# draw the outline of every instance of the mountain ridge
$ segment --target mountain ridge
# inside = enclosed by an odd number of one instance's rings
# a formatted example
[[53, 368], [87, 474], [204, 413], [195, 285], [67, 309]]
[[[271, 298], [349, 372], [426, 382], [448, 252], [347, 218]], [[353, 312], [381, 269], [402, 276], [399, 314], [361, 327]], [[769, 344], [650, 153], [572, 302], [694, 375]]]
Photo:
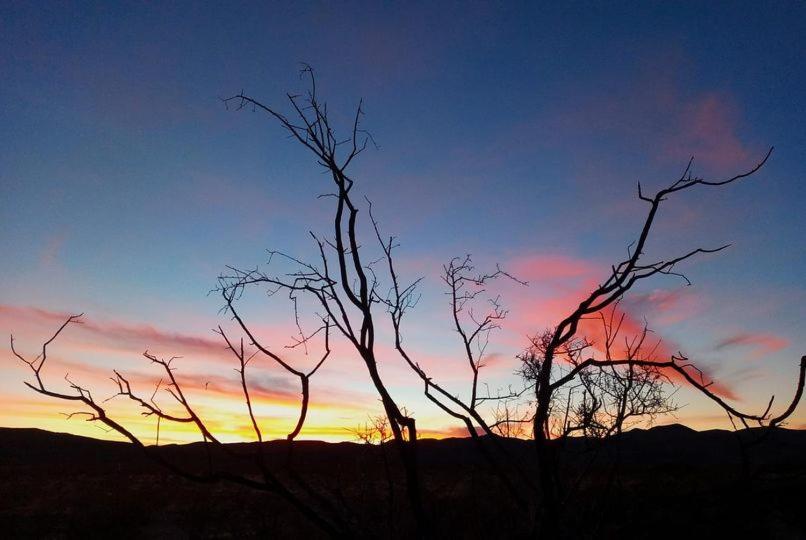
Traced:
[[[752, 428], [740, 431], [717, 430], [697, 431], [679, 423], [643, 429], [633, 429], [605, 440], [575, 437], [555, 442], [569, 461], [588, 459], [592, 453], [606, 452], [631, 465], [713, 465], [740, 464], [749, 459], [761, 465], [798, 465], [806, 453], [806, 430]], [[90, 466], [94, 463], [129, 461], [139, 467], [146, 458], [141, 450], [129, 442], [113, 441], [34, 428], [0, 428], [0, 466], [61, 466], [69, 464]], [[316, 440], [294, 441], [294, 453], [301, 461], [334, 464], [348, 461], [367, 452], [383, 452], [392, 442], [381, 446], [349, 441], [327, 442]], [[428, 438], [417, 440], [425, 467], [449, 463], [480, 463], [482, 458], [473, 439], [454, 437], [442, 439]], [[181, 459], [198, 459], [203, 453], [206, 457], [209, 447], [202, 441], [149, 446], [149, 450]], [[226, 443], [226, 447], [238, 454], [247, 455], [256, 444], [263, 444], [268, 455], [280, 455], [288, 450], [288, 441], [282, 439], [262, 442], [240, 442]], [[498, 439], [497, 443], [502, 444], [514, 455], [527, 462], [531, 461], [532, 441], [521, 439]], [[481, 444], [493, 445], [489, 438], [481, 437]], [[223, 455], [218, 457], [225, 460], [231, 459]], [[225, 453], [212, 447], [214, 452]]]

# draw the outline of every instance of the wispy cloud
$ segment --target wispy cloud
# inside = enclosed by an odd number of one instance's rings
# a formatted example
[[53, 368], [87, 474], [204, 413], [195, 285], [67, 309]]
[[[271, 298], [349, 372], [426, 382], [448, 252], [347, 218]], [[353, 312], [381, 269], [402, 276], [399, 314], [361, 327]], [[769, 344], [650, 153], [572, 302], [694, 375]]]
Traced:
[[[81, 325], [76, 325], [71, 329], [78, 340], [84, 340], [88, 345], [105, 346], [118, 350], [141, 352], [146, 349], [151, 349], [157, 352], [172, 355], [200, 353], [209, 356], [221, 356], [226, 352], [221, 342], [212, 338], [166, 331], [150, 325], [129, 323], [117, 321], [100, 321], [84, 316]], [[54, 331], [70, 314], [63, 312], [9, 305], [0, 305], [0, 325], [11, 332], [24, 332], [36, 329], [40, 332]]]
[[723, 92], [710, 92], [697, 97], [691, 101], [681, 102], [675, 119], [677, 124], [675, 132], [664, 141], [664, 151], [670, 159], [682, 160], [693, 155], [714, 167], [726, 168], [747, 162], [751, 153], [740, 138], [738, 129], [739, 117], [738, 107], [732, 98]]
[[[419, 430], [420, 435], [425, 438], [441, 439], [448, 438], [468, 438], [470, 435], [466, 427], [458, 426], [452, 426], [439, 429], [431, 429]], [[477, 432], [481, 429], [476, 428]]]
[[39, 257], [41, 266], [50, 269], [56, 267], [59, 263], [60, 257], [68, 237], [67, 233], [63, 232], [59, 232], [49, 236], [46, 240]]
[[[727, 88], [715, 86], [695, 93], [685, 87], [687, 61], [679, 54], [666, 51], [648, 56], [641, 66], [628, 76], [628, 82], [612, 91], [582, 95], [569, 102], [567, 107], [558, 109], [552, 124], [562, 135], [575, 139], [605, 136], [620, 137], [644, 148], [647, 154], [664, 163], [684, 163], [694, 154], [698, 162], [711, 169], [733, 168], [747, 164], [753, 157], [746, 127], [742, 123], [743, 110], [740, 103]], [[658, 64], [666, 65], [666, 69], [657, 71]]]
[[[209, 359], [223, 359], [230, 363], [234, 358], [221, 338], [210, 332], [209, 336], [171, 331], [157, 326], [121, 320], [101, 319], [84, 314], [80, 323], [70, 327], [70, 331], [63, 334], [60, 340], [84, 351], [109, 351], [128, 352], [139, 355], [146, 349], [159, 356], [202, 356]], [[17, 335], [28, 335], [38, 340], [49, 337], [72, 313], [31, 307], [0, 304], [0, 330]], [[255, 325], [251, 328], [260, 341], [266, 335], [265, 342], [289, 358], [296, 359], [304, 355], [302, 351], [290, 350], [285, 347], [298, 332], [290, 323], [286, 327], [280, 324], [271, 326], [263, 324]], [[236, 339], [239, 334], [234, 332], [231, 338]], [[302, 362], [309, 363], [315, 360], [310, 358]], [[276, 337], [283, 340], [276, 343]]]
[[790, 341], [784, 337], [769, 333], [764, 333], [742, 332], [728, 337], [719, 341], [715, 346], [715, 350], [746, 349], [752, 349], [754, 358], [759, 358], [767, 354], [773, 353], [783, 349], [790, 345]]
[[599, 267], [589, 260], [565, 255], [551, 254], [533, 254], [515, 258], [507, 263], [507, 268], [520, 279], [531, 282], [540, 282], [550, 280], [565, 280], [591, 276]]
[[[193, 405], [217, 431], [236, 440], [249, 434], [251, 429], [235, 429], [232, 415], [242, 414], [244, 399], [240, 379], [234, 368], [237, 362], [218, 339], [172, 332], [150, 325], [133, 324], [121, 321], [102, 321], [85, 317], [83, 324], [74, 326], [60, 338], [59, 346], [51, 350], [47, 377], [55, 387], [67, 389], [61, 377], [67, 372], [78, 382], [91, 388], [100, 396], [112, 396], [117, 390], [109, 379], [113, 368], [122, 371], [137, 394], [148, 397], [152, 393], [158, 380], [166, 378], [160, 367], [145, 362], [136, 363], [144, 349], [165, 351], [165, 355], [200, 356], [212, 361], [201, 370], [192, 358], [176, 360], [173, 365], [177, 380]], [[323, 430], [322, 422], [350, 422], [377, 404], [375, 395], [366, 388], [357, 389], [345, 382], [339, 367], [325, 365], [311, 384], [310, 421], [305, 433], [307, 437], [331, 436]], [[256, 357], [247, 371], [247, 381], [253, 404], [262, 410], [261, 422], [271, 427], [272, 433], [285, 433], [291, 429], [301, 402], [300, 380], [284, 372], [270, 361]], [[0, 329], [14, 332], [22, 352], [36, 353], [41, 345], [70, 314], [58, 311], [0, 304]], [[7, 425], [24, 416], [33, 424], [48, 416], [42, 411], [54, 411], [57, 418], [65, 405], [46, 399], [29, 400], [36, 406], [30, 410], [22, 410], [16, 405], [23, 396], [7, 395], [0, 398], [0, 408], [10, 412], [0, 415], [0, 424]], [[129, 423], [142, 423], [137, 409], [123, 398], [108, 403], [116, 418]], [[96, 360], [84, 356], [100, 351], [123, 352], [123, 357], [115, 356], [115, 363], [99, 366]], [[183, 426], [164, 427], [166, 437], [192, 441], [196, 434], [182, 432]], [[164, 379], [159, 397], [166, 406], [177, 406], [164, 393]], [[125, 360], [131, 354], [132, 362]]]
[[702, 293], [694, 294], [690, 288], [680, 287], [672, 289], [656, 289], [646, 293], [632, 293], [626, 296], [622, 303], [626, 310], [652, 319], [654, 323], [662, 325], [673, 324], [690, 318], [700, 313], [703, 307], [704, 302]]

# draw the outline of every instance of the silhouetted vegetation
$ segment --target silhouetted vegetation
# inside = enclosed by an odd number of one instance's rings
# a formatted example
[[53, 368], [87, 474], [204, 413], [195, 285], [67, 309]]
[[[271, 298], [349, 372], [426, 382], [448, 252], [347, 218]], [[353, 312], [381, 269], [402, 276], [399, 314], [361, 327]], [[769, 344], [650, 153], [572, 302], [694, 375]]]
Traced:
[[[751, 467], [745, 471], [739, 444], [758, 437], [758, 428], [738, 432], [718, 431], [697, 432], [674, 424], [647, 430], [635, 429], [613, 437], [607, 445], [598, 439], [571, 437], [564, 444], [562, 476], [584, 474], [574, 506], [578, 519], [566, 521], [566, 536], [577, 538], [645, 537], [648, 529], [654, 538], [678, 538], [696, 529], [696, 536], [780, 538], [799, 538], [806, 532], [806, 521], [800, 509], [806, 474], [802, 458], [806, 450], [805, 432], [780, 429], [747, 450]], [[0, 428], [0, 521], [5, 537], [38, 537], [59, 538], [95, 535], [127, 537], [223, 537], [320, 538], [327, 537], [279, 496], [223, 483], [202, 486], [169, 473], [131, 445], [32, 430]], [[530, 524], [507, 504], [507, 493], [471, 439], [423, 440], [419, 444], [424, 496], [434, 511], [432, 522], [434, 536], [455, 538], [528, 537]], [[356, 535], [366, 537], [403, 536], [399, 529], [406, 524], [405, 500], [393, 499], [390, 518], [388, 481], [403, 482], [401, 474], [386, 475], [384, 460], [399, 466], [393, 445], [335, 444], [299, 441], [295, 449], [298, 466], [310, 483], [337, 495], [337, 501], [362, 518]], [[203, 443], [160, 447], [165, 459], [179, 462], [203, 472], [208, 458]], [[286, 450], [284, 441], [261, 442], [269, 465], [281, 475]], [[508, 439], [503, 442], [514, 456], [526, 460], [535, 453], [529, 441]], [[219, 466], [249, 475], [249, 462], [215, 454]], [[254, 443], [228, 445], [235, 454], [252, 455]], [[753, 500], [753, 515], [739, 520], [735, 509], [744, 507]]]
[[[793, 401], [776, 415], [772, 398], [765, 411], [748, 413], [727, 402], [710, 379], [680, 352], [663, 358], [645, 326], [636, 336], [625, 333], [619, 302], [638, 283], [666, 274], [688, 281], [678, 268], [687, 260], [728, 247], [697, 248], [648, 261], [645, 253], [660, 209], [681, 191], [725, 188], [758, 172], [772, 155], [772, 149], [750, 170], [718, 181], [697, 177], [691, 160], [678, 178], [652, 196], [638, 188], [638, 198], [649, 206], [646, 217], [625, 258], [612, 265], [599, 284], [551, 329], [538, 329], [512, 364], [521, 376], [522, 386], [490, 393], [479, 382], [489, 336], [505, 321], [508, 313], [500, 297], [486, 292], [498, 279], [525, 284], [501, 267], [478, 272], [469, 256], [447, 260], [442, 277], [450, 300], [452, 322], [468, 368], [468, 384], [461, 392], [440, 383], [405, 345], [405, 322], [419, 298], [419, 278], [403, 278], [395, 263], [396, 238], [384, 235], [370, 203], [359, 194], [348, 167], [374, 140], [361, 126], [363, 111], [359, 104], [346, 136], [338, 135], [317, 92], [313, 71], [305, 66], [302, 75], [310, 83], [305, 95], [289, 94], [290, 116], [242, 93], [224, 100], [228, 107], [264, 112], [310, 153], [326, 173], [331, 190], [321, 196], [333, 201], [332, 229], [327, 233], [310, 232], [317, 255], [313, 262], [273, 250], [268, 268], [230, 268], [217, 279], [224, 312], [242, 333], [236, 338], [217, 328], [234, 361], [257, 444], [224, 445], [186, 397], [170, 360], [143, 353], [165, 380], [152, 394], [138, 394], [124, 374], [114, 371], [118, 397], [133, 401], [148, 417], [195, 426], [203, 441], [200, 447], [156, 447], [147, 445], [112, 416], [90, 390], [68, 379], [69, 391], [54, 390], [42, 377], [49, 347], [70, 324], [80, 323], [80, 315], [69, 317], [32, 359], [10, 344], [18, 359], [29, 366], [35, 380], [25, 383], [37, 393], [85, 407], [73, 414], [112, 428], [177, 478], [168, 477], [135, 458], [128, 447], [98, 443], [99, 453], [121, 455], [122, 470], [110, 471], [126, 487], [125, 511], [160, 512], [180, 491], [188, 503], [232, 513], [228, 519], [192, 509], [182, 514], [188, 522], [171, 521], [141, 534], [170, 534], [174, 526], [190, 534], [309, 536], [315, 532], [332, 537], [537, 537], [624, 536], [634, 531], [654, 531], [669, 514], [689, 525], [698, 511], [728, 527], [720, 512], [733, 511], [738, 484], [748, 496], [770, 499], [770, 493], [796, 492], [802, 479], [763, 476], [802, 473], [799, 462], [785, 460], [781, 444], [803, 444], [802, 437], [779, 428], [794, 411], [803, 393], [806, 357], [801, 358]], [[296, 441], [308, 415], [312, 380], [329, 357], [332, 339], [344, 340], [366, 368], [367, 379], [382, 405], [383, 413], [355, 432], [365, 445], [321, 445]], [[420, 441], [415, 418], [392, 393], [378, 366], [382, 324], [392, 328], [389, 346], [400, 358], [383, 358], [384, 362], [401, 361], [419, 378], [426, 398], [466, 427], [468, 440]], [[298, 415], [284, 441], [266, 442], [251, 403], [248, 366], [255, 354], [268, 358], [298, 380], [301, 395]], [[288, 297], [300, 337], [291, 347], [321, 348], [316, 365], [306, 371], [294, 366], [283, 348], [261, 341], [253, 330], [254, 323], [240, 313], [239, 300], [255, 289]], [[668, 390], [677, 380], [699, 391], [736, 423], [738, 434], [698, 435], [682, 430], [625, 431], [677, 409]], [[182, 413], [167, 413], [155, 399], [158, 389], [170, 394]], [[600, 323], [603, 342], [593, 343], [580, 328], [584, 321]], [[41, 524], [14, 517], [23, 533], [42, 534]], [[666, 450], [676, 444], [680, 453], [697, 448], [698, 455], [675, 462]], [[312, 326], [301, 314], [302, 305], [315, 306]], [[708, 461], [717, 447], [724, 462]], [[98, 474], [85, 482], [99, 482], [92, 489], [103, 490]], [[263, 492], [261, 496], [246, 495], [235, 488]], [[120, 521], [112, 529], [125, 532], [128, 526]], [[768, 459], [771, 468], [753, 468]], [[41, 474], [29, 463], [31, 475]], [[86, 457], [79, 466], [92, 466]]]

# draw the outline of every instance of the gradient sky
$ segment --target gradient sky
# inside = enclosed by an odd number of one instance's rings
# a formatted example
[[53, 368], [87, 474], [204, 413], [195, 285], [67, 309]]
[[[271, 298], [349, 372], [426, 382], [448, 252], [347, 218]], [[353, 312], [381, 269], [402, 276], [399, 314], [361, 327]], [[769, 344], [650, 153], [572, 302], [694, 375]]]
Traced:
[[[487, 5], [250, 5], [40, 4], [4, 2], [0, 15], [0, 332], [16, 334], [21, 350], [32, 353], [66, 313], [85, 312], [87, 324], [71, 329], [54, 345], [47, 377], [57, 386], [65, 373], [104, 394], [112, 368], [123, 369], [144, 390], [157, 374], [140, 355], [144, 349], [179, 356], [177, 375], [194, 389], [192, 397], [227, 441], [245, 437], [247, 423], [230, 359], [209, 329], [223, 323], [220, 297], [207, 294], [225, 264], [253, 267], [266, 261], [265, 248], [282, 249], [304, 258], [314, 255], [307, 230], [328, 231], [332, 201], [315, 197], [331, 188], [312, 158], [263, 115], [226, 110], [217, 98], [241, 91], [282, 108], [285, 91], [300, 91], [299, 61], [312, 64], [334, 120], [346, 126], [360, 97], [365, 98], [365, 124], [380, 146], [363, 154], [353, 170], [360, 192], [371, 198], [384, 231], [400, 236], [399, 265], [407, 277], [425, 276], [423, 300], [407, 321], [406, 340], [430, 372], [457, 393], [466, 392], [469, 378], [439, 279], [440, 266], [451, 257], [472, 253], [481, 270], [499, 263], [531, 283], [527, 289], [501, 283], [502, 301], [511, 308], [508, 324], [494, 337], [484, 376], [493, 388], [515, 382], [516, 355], [530, 335], [552, 324], [624, 255], [645, 215], [646, 205], [636, 199], [636, 181], [653, 191], [675, 180], [692, 154], [697, 174], [723, 178], [748, 168], [773, 144], [777, 150], [758, 175], [722, 191], [702, 190], [674, 197], [662, 211], [648, 256], [732, 242], [731, 250], [686, 264], [691, 287], [672, 277], [656, 279], [629, 295], [624, 307], [636, 321], [644, 317], [670, 350], [681, 350], [720, 380], [742, 407], [759, 409], [773, 392], [782, 404], [791, 397], [798, 358], [806, 352], [806, 260], [803, 238], [806, 221], [806, 5], [796, 2], [571, 4], [559, 8], [529, 4]], [[359, 362], [340, 344], [313, 384], [313, 407], [303, 438], [341, 439], [379, 405]], [[6, 352], [0, 355], [0, 424], [108, 436], [80, 420], [65, 421], [66, 405], [41, 398], [22, 386], [29, 373]], [[282, 437], [296, 410], [296, 386], [265, 362], [252, 369], [259, 411], [270, 437]], [[388, 348], [382, 351], [382, 369], [400, 403], [415, 413], [426, 436], [462, 432], [420, 396], [420, 386]], [[294, 329], [287, 303], [253, 294], [245, 309], [263, 337], [285, 345]], [[697, 428], [729, 426], [723, 412], [689, 391], [680, 390], [678, 419]], [[146, 437], [153, 435], [153, 423], [138, 417], [136, 409], [112, 407]], [[802, 404], [790, 425], [806, 428], [806, 408]], [[166, 437], [184, 441], [192, 435], [174, 430]]]

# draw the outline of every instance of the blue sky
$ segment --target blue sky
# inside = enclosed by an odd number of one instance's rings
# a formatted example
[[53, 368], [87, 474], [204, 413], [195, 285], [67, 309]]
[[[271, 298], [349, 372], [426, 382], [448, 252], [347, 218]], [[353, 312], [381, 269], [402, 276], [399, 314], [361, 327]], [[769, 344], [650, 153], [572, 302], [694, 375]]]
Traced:
[[[666, 304], [638, 303], [660, 335], [691, 353], [754, 403], [771, 391], [787, 393], [797, 359], [804, 353], [804, 229], [806, 114], [806, 7], [798, 3], [572, 3], [559, 6], [525, 4], [302, 4], [292, 6], [92, 3], [34, 5], [10, 2], [0, 7], [0, 250], [0, 304], [4, 305], [3, 332], [36, 322], [21, 321], [13, 309], [32, 307], [51, 312], [86, 312], [88, 317], [117, 324], [148, 325], [169, 332], [206, 336], [219, 321], [219, 298], [207, 296], [224, 264], [251, 266], [265, 261], [265, 247], [312, 255], [307, 231], [327, 228], [329, 201], [315, 198], [329, 187], [312, 159], [264, 115], [227, 110], [218, 99], [241, 91], [282, 108], [285, 93], [305, 88], [297, 76], [300, 61], [312, 64], [335, 121], [347, 125], [360, 97], [365, 100], [366, 124], [380, 147], [364, 153], [353, 171], [387, 231], [401, 237], [400, 263], [427, 278], [412, 340], [423, 349], [450, 355], [453, 337], [424, 322], [441, 320], [445, 305], [437, 275], [442, 261], [471, 252], [480, 264], [508, 263], [536, 276], [560, 258], [566, 267], [605, 272], [633, 239], [646, 209], [635, 197], [636, 182], [655, 190], [676, 179], [692, 153], [699, 174], [723, 178], [750, 167], [774, 144], [776, 151], [759, 175], [723, 191], [703, 190], [668, 201], [649, 253], [668, 254], [702, 245], [735, 244], [727, 253], [693, 262], [685, 269], [695, 285], [687, 289], [673, 279], [660, 279], [637, 292], [639, 298], [674, 298]], [[548, 327], [555, 312], [536, 305], [531, 319], [522, 303], [512, 308], [513, 328], [499, 352], [511, 358], [528, 330], [524, 320]], [[574, 290], [573, 284], [530, 280], [534, 302]], [[7, 362], [0, 367], [0, 391], [19, 397], [22, 372]], [[279, 324], [286, 314], [281, 306], [255, 313]], [[417, 408], [419, 398], [401, 382], [400, 392]], [[695, 403], [691, 417], [717, 413]], [[507, 381], [506, 366], [496, 380]]]

